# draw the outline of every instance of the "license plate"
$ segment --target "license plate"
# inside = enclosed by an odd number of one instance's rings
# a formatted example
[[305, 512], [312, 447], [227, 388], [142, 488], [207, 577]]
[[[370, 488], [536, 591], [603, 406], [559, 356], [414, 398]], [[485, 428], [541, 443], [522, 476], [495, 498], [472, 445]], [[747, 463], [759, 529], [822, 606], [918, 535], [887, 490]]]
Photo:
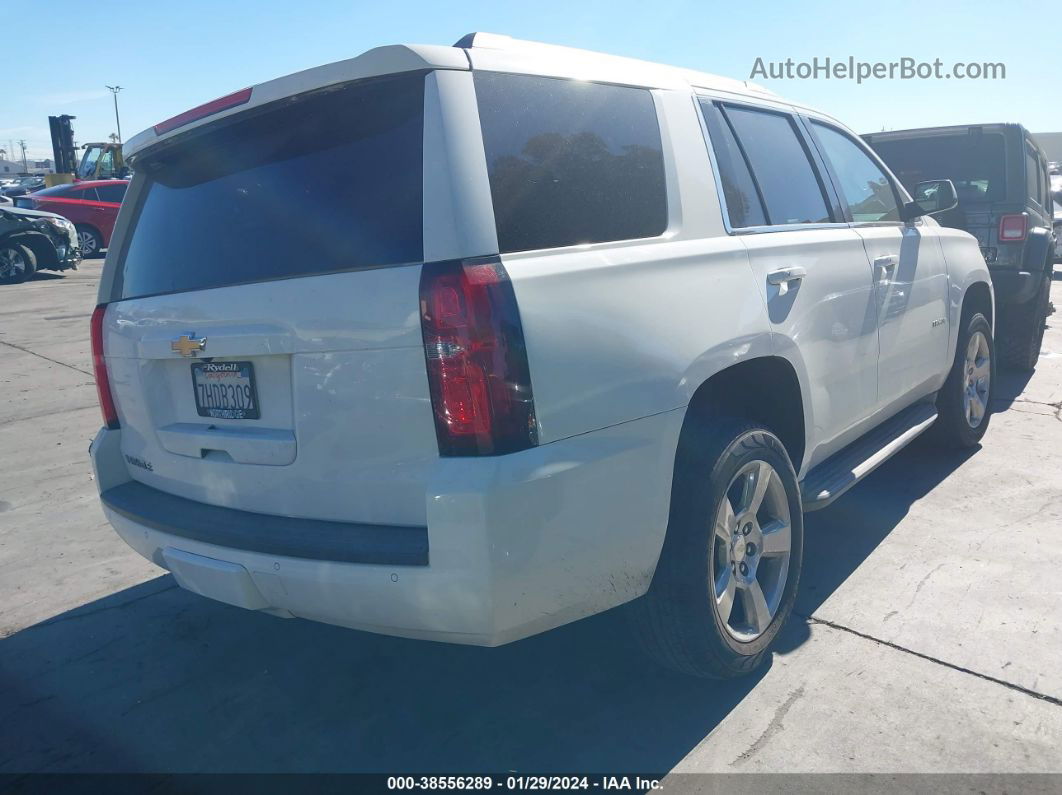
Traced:
[[191, 369], [196, 407], [199, 416], [221, 419], [260, 419], [260, 410], [254, 376], [253, 364], [249, 362], [197, 362], [191, 364]]

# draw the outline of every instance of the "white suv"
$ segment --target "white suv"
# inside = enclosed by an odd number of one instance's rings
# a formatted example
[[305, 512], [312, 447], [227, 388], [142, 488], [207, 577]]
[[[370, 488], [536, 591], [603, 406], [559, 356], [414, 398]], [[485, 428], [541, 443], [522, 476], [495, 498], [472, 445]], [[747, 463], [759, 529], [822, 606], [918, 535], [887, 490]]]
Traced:
[[506, 643], [625, 603], [650, 650], [674, 668], [700, 675], [733, 676], [756, 666], [792, 608], [801, 567], [802, 513], [826, 505], [932, 424], [949, 444], [975, 445], [987, 426], [992, 373], [993, 290], [975, 239], [927, 217], [954, 199], [950, 182], [927, 184], [918, 205], [858, 137], [834, 120], [747, 83], [609, 56], [477, 34], [450, 46], [394, 46], [255, 86], [186, 112], [135, 137], [125, 148], [136, 169], [105, 266], [91, 332], [105, 425], [90, 448], [105, 513], [121, 537], [191, 591], [243, 607], [409, 637], [486, 645]]

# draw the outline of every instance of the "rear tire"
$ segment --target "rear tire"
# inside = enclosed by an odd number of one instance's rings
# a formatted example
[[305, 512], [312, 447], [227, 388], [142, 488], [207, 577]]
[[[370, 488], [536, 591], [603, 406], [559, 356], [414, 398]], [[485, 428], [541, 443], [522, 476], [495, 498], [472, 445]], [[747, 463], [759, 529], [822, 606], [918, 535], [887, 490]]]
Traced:
[[33, 251], [24, 245], [11, 242], [0, 243], [0, 283], [11, 284], [23, 283], [27, 278], [33, 274], [36, 268], [36, 259]]
[[92, 227], [84, 224], [77, 224], [76, 229], [78, 237], [78, 243], [83, 258], [88, 258], [101, 256], [101, 250], [103, 246], [103, 241], [99, 232]]
[[782, 442], [768, 429], [744, 420], [724, 417], [705, 420], [687, 419], [676, 457], [671, 510], [665, 544], [648, 594], [631, 605], [629, 614], [642, 647], [658, 664], [696, 677], [729, 678], [749, 674], [766, 660], [771, 644], [793, 608], [802, 564], [803, 531], [801, 503], [795, 472]]
[[1001, 364], [1007, 368], [1026, 373], [1034, 369], [1039, 358], [1049, 310], [1050, 276], [1045, 276], [1040, 289], [1028, 306], [1029, 312], [1022, 312], [1026, 307], [1019, 307], [1007, 323], [1001, 325], [998, 347]]
[[991, 327], [984, 315], [980, 313], [963, 314], [957, 343], [955, 359], [946, 381], [937, 396], [938, 418], [932, 429], [932, 435], [941, 446], [953, 448], [969, 448], [977, 445], [986, 432], [991, 416], [991, 403], [995, 380], [994, 350]]

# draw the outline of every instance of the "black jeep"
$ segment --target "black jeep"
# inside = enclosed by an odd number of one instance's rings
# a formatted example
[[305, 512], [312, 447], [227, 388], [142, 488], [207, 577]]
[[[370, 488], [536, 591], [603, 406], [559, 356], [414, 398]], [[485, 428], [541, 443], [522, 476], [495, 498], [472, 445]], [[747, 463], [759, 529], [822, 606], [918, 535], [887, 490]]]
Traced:
[[941, 224], [966, 230], [978, 240], [992, 276], [996, 302], [995, 339], [1002, 363], [1015, 369], [1032, 370], [1039, 356], [1047, 316], [1053, 309], [1049, 300], [1054, 254], [1053, 216], [1048, 161], [1032, 135], [1020, 124], [991, 124], [918, 129], [868, 134], [863, 136], [911, 193], [918, 181], [951, 178], [958, 195], [958, 207], [936, 217]]

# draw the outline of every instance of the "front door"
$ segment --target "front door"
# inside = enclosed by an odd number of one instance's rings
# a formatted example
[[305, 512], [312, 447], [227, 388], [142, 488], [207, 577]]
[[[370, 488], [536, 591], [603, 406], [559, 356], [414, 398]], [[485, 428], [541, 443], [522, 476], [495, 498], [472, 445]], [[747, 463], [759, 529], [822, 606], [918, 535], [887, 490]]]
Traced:
[[809, 127], [846, 209], [854, 231], [863, 242], [874, 282], [879, 342], [877, 406], [887, 413], [938, 388], [941, 374], [947, 371], [947, 353], [949, 334], [947, 308], [948, 278], [941, 248], [935, 236], [936, 225], [929, 222], [901, 222], [902, 193], [885, 169], [861, 142], [841, 129], [817, 120], [809, 120]]

